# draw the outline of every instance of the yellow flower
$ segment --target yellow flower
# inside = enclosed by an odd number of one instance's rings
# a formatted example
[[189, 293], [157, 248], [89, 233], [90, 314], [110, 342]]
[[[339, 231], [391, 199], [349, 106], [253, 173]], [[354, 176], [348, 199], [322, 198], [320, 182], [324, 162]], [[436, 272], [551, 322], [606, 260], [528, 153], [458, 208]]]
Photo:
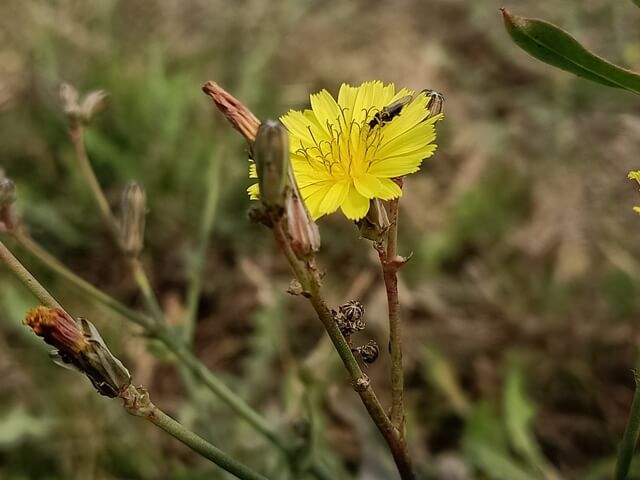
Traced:
[[[402, 196], [402, 191], [392, 179], [418, 171], [423, 160], [434, 154], [436, 133], [434, 125], [443, 115], [429, 117], [427, 106], [430, 100], [425, 93], [420, 93], [403, 107], [399, 115], [384, 121], [372, 121], [384, 108], [414, 92], [407, 89], [396, 91], [393, 84], [384, 85], [381, 81], [371, 81], [355, 87], [345, 84], [341, 86], [337, 101], [325, 89], [310, 96], [311, 110], [289, 112], [280, 119], [289, 132], [291, 161], [295, 177], [306, 205], [314, 219], [335, 212], [339, 207], [347, 218], [354, 220], [362, 219], [368, 212], [371, 198], [388, 200]], [[247, 189], [252, 199], [258, 199], [259, 191], [256, 183]], [[250, 168], [250, 178], [258, 178], [254, 164]]]
[[[638, 171], [630, 171], [628, 175], [628, 179], [635, 180], [639, 185], [640, 183], [640, 170], [636, 170]], [[633, 209], [636, 213], [640, 214], [640, 207], [636, 205]]]

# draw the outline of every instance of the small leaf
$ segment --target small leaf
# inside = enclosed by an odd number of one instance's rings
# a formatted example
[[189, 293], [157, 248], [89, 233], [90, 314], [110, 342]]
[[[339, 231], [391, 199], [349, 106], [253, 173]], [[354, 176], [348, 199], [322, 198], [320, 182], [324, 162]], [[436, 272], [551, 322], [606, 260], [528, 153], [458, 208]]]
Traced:
[[632, 0], [634, 4], [640, 8], [640, 0]]
[[[543, 20], [533, 19], [513, 15], [505, 9], [501, 9], [507, 31], [515, 43], [532, 56], [546, 63], [584, 78], [610, 87], [621, 88], [640, 95], [640, 75], [610, 63], [584, 48], [576, 39], [560, 28]], [[639, 4], [640, 0], [633, 0]]]

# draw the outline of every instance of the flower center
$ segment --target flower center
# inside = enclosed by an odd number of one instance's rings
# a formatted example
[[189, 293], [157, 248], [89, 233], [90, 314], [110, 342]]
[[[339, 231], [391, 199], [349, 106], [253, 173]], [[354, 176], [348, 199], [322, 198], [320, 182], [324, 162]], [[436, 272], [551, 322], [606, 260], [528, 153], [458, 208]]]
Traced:
[[363, 111], [364, 114], [353, 119], [346, 108], [342, 108], [340, 114], [334, 122], [328, 121], [324, 127], [323, 138], [315, 136], [311, 127], [307, 127], [314, 144], [302, 147], [295, 152], [302, 156], [315, 168], [323, 168], [335, 181], [349, 181], [365, 173], [374, 159], [382, 140], [382, 125], [369, 126], [369, 122], [377, 110], [373, 108]]

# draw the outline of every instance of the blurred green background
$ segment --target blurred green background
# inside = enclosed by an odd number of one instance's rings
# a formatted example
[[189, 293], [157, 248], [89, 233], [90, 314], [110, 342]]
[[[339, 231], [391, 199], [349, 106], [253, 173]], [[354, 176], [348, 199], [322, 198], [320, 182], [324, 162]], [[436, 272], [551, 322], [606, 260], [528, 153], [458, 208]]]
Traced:
[[[207, 189], [218, 188], [220, 195], [207, 254], [195, 346], [199, 358], [282, 430], [315, 427], [317, 454], [349, 478], [372, 479], [396, 478], [387, 453], [332, 354], [323, 347], [323, 330], [305, 301], [284, 294], [290, 277], [266, 230], [247, 221], [246, 147], [199, 89], [205, 80], [215, 80], [266, 119], [307, 105], [309, 93], [325, 88], [335, 94], [341, 83], [378, 79], [415, 89], [432, 88], [446, 95], [446, 119], [439, 124], [439, 149], [418, 174], [408, 177], [401, 209], [401, 252], [414, 256], [401, 275], [410, 446], [424, 477], [441, 480], [608, 479], [631, 400], [637, 354], [640, 275], [640, 220], [630, 207], [639, 203], [637, 186], [625, 179], [628, 170], [640, 168], [640, 106], [631, 94], [600, 87], [540, 64], [515, 47], [505, 34], [498, 8], [504, 5], [517, 14], [544, 18], [567, 29], [601, 56], [639, 71], [640, 67], [640, 13], [630, 1], [456, 0], [379, 2], [223, 0], [146, 1], [4, 0], [0, 3], [0, 165], [18, 186], [20, 211], [34, 237], [77, 273], [129, 305], [143, 308], [134, 283], [105, 229], [75, 163], [56, 89], [64, 80], [84, 91], [103, 88], [111, 93], [111, 105], [87, 131], [87, 150], [110, 201], [117, 209], [120, 193], [131, 178], [145, 185], [150, 199], [144, 260], [168, 318], [178, 327], [184, 314], [187, 283]], [[44, 344], [20, 324], [25, 312], [37, 303], [3, 266], [0, 277], [0, 478], [9, 480], [220, 479], [229, 477], [150, 425], [124, 414], [117, 402], [97, 396], [86, 379], [51, 364]], [[171, 357], [123, 319], [83, 297], [9, 242], [21, 259], [74, 313], [91, 319], [161, 407], [221, 447], [274, 478], [289, 478], [282, 461], [263, 440], [205, 391], [185, 389]], [[346, 219], [336, 215], [320, 220], [327, 295], [334, 305], [356, 298], [367, 306], [368, 336], [386, 346], [386, 303], [374, 252]], [[385, 403], [389, 401], [386, 348], [368, 372]], [[295, 366], [304, 361], [319, 372], [313, 387], [303, 388]], [[211, 162], [219, 162], [220, 175], [207, 181]]]

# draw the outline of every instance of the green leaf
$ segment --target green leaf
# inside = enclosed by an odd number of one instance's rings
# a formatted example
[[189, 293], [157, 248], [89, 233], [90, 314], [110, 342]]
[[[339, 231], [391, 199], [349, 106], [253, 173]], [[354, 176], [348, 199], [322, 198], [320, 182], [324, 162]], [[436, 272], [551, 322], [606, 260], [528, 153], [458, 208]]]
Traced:
[[640, 0], [632, 0], [634, 4], [640, 8]]
[[[640, 75], [610, 63], [586, 49], [574, 38], [565, 31], [554, 25], [542, 20], [522, 17], [510, 14], [506, 9], [501, 9], [507, 31], [515, 43], [532, 56], [546, 63], [584, 78], [610, 87], [621, 88], [640, 95]], [[637, 4], [640, 0], [634, 0]]]
[[522, 372], [516, 368], [511, 368], [507, 375], [504, 390], [504, 403], [505, 423], [509, 442], [515, 452], [521, 456], [530, 465], [540, 470], [546, 479], [558, 479], [558, 475], [551, 466], [547, 463], [542, 454], [530, 426], [535, 414], [534, 406], [525, 393]]

